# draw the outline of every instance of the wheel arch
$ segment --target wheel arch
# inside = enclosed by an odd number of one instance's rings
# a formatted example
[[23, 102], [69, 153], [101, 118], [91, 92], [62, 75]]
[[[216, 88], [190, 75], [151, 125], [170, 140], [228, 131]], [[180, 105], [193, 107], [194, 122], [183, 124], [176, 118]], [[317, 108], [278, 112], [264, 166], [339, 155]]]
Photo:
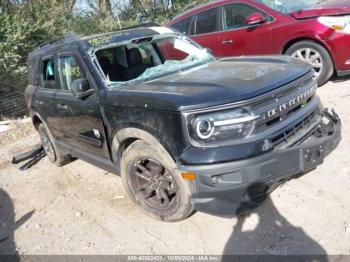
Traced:
[[295, 44], [299, 42], [306, 41], [311, 42], [320, 46], [324, 48], [328, 54], [330, 58], [332, 66], [333, 66], [333, 72], [330, 71], [326, 78], [325, 76], [326, 81], [324, 82], [319, 83], [319, 86], [322, 86], [325, 82], [329, 80], [330, 77], [336, 73], [336, 68], [335, 59], [330, 51], [330, 50], [326, 44], [321, 41], [321, 40], [309, 37], [298, 37], [300, 38], [295, 38], [291, 40], [285, 44], [283, 50], [282, 49], [282, 54], [285, 54], [290, 47]]
[[51, 131], [46, 123], [40, 115], [40, 114], [36, 112], [32, 112], [30, 113], [32, 121], [32, 122], [36, 130], [38, 130], [40, 124], [44, 125], [46, 129], [50, 132], [50, 137], [54, 142], [54, 138], [51, 132]]
[[39, 114], [37, 113], [31, 113], [31, 116], [32, 122], [36, 130], [38, 130], [38, 128], [40, 124], [44, 124], [46, 126], [43, 120]]
[[313, 42], [323, 47], [328, 53], [332, 60], [333, 66], [334, 64], [334, 59], [332, 55], [332, 54], [327, 46], [323, 42], [318, 39], [307, 37], [300, 37], [289, 40], [287, 43], [285, 43], [281, 51], [281, 54], [286, 54], [287, 50], [293, 45], [297, 43], [302, 41], [306, 41]]
[[142, 140], [151, 145], [165, 157], [166, 157], [169, 163], [174, 163], [174, 167], [176, 169], [175, 160], [168, 151], [155, 136], [144, 130], [137, 128], [132, 127], [128, 127], [122, 129], [115, 134], [112, 141], [112, 160], [119, 164], [122, 157], [123, 153], [132, 143], [138, 140]]

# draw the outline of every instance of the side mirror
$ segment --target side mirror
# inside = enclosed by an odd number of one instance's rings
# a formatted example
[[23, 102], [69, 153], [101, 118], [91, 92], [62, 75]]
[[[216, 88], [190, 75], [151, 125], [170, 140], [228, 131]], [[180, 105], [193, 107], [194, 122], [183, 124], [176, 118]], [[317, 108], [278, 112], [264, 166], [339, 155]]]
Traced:
[[258, 26], [266, 22], [266, 18], [260, 13], [254, 13], [252, 14], [246, 18], [246, 22], [248, 26]]
[[77, 79], [72, 82], [72, 87], [71, 85], [72, 91], [72, 92], [76, 98], [84, 99], [92, 95], [95, 91], [94, 89], [90, 89], [90, 86], [88, 80], [85, 78], [80, 78], [82, 79]]

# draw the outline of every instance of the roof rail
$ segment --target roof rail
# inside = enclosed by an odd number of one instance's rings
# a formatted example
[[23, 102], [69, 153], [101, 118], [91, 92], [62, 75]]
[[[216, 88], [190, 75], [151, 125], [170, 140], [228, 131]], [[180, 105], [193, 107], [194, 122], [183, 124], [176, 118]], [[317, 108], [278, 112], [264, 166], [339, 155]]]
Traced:
[[45, 46], [60, 42], [68, 42], [76, 40], [79, 40], [79, 37], [74, 33], [70, 33], [57, 37], [51, 40], [45, 42], [37, 46], [39, 48], [41, 48]]

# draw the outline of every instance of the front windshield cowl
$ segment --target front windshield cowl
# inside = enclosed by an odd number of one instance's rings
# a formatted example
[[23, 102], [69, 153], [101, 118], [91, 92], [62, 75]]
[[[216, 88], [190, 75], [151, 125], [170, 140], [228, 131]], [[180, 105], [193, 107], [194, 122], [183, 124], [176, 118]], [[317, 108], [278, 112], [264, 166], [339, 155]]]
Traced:
[[165, 36], [159, 35], [149, 38], [149, 41], [138, 41], [134, 39], [130, 41], [122, 43], [110, 44], [106, 47], [102, 47], [94, 51], [94, 60], [98, 63], [95, 63], [106, 80], [106, 83], [109, 88], [117, 88], [125, 85], [134, 84], [155, 79], [173, 73], [189, 69], [209, 62], [216, 59], [206, 50], [200, 47], [185, 36], [177, 35], [174, 34]]

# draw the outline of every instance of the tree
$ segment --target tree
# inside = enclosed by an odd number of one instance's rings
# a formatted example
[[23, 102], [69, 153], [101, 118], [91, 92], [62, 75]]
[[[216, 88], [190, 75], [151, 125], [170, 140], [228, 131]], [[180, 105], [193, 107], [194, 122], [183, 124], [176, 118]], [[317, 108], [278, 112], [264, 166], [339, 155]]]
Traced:
[[109, 16], [113, 17], [112, 5], [110, 0], [87, 0], [87, 5], [94, 11], [95, 15], [100, 16], [98, 17]]
[[130, 0], [124, 3], [118, 0], [85, 0], [87, 5], [89, 5], [92, 11], [74, 10], [76, 0], [0, 0], [0, 67], [3, 70], [9, 70], [19, 72], [25, 72], [25, 63], [28, 53], [41, 43], [69, 32], [74, 32], [80, 35], [86, 35], [111, 31], [121, 27], [136, 24], [142, 20], [145, 22], [157, 22], [161, 24], [165, 23], [178, 13], [188, 8], [189, 4], [199, 4], [207, 0]]

